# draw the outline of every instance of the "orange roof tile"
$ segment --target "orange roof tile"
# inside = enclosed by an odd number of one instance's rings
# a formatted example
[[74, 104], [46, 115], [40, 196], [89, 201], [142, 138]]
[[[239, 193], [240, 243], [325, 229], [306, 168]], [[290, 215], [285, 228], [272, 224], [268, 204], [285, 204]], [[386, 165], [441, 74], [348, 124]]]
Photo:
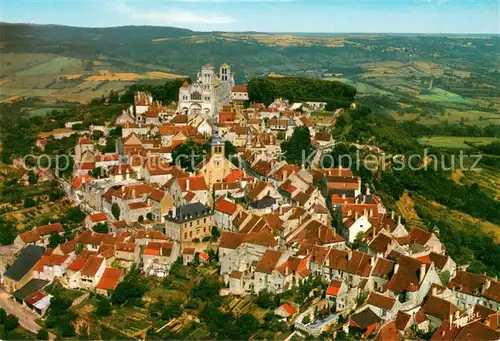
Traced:
[[110, 268], [106, 268], [104, 271], [102, 276], [96, 287], [96, 288], [104, 290], [114, 290], [116, 287], [122, 275], [122, 270], [120, 269]]

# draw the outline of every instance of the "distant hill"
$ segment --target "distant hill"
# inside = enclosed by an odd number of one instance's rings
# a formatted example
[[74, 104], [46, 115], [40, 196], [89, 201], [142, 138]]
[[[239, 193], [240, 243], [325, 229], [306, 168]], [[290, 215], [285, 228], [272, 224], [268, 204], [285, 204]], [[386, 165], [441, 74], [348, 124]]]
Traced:
[[[469, 122], [482, 125], [498, 119], [493, 113], [500, 111], [500, 103], [495, 98], [500, 97], [500, 74], [498, 67], [500, 36], [455, 36], [384, 34], [345, 34], [230, 32], [198, 32], [173, 27], [131, 26], [104, 28], [86, 28], [62, 26], [0, 23], [0, 52], [3, 56], [0, 67], [0, 82], [2, 89], [0, 101], [11, 102], [20, 98], [35, 97], [47, 102], [86, 102], [91, 99], [138, 82], [152, 82], [161, 83], [164, 79], [194, 77], [203, 64], [219, 65], [225, 62], [231, 64], [238, 84], [248, 83], [252, 78], [274, 74], [317, 78], [344, 82], [357, 88], [357, 100], [373, 104], [387, 114], [405, 120], [422, 119], [434, 124], [444, 121], [455, 122], [461, 120], [465, 111], [474, 111]], [[432, 81], [432, 92], [424, 92]]]

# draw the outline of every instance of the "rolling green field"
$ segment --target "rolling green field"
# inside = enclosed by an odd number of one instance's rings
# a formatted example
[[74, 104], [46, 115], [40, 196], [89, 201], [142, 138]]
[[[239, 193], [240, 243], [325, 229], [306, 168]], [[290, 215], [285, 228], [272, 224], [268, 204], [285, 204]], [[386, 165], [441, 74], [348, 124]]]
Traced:
[[417, 97], [426, 101], [443, 102], [448, 102], [455, 103], [468, 104], [469, 102], [468, 100], [454, 93], [438, 88], [433, 88], [432, 90], [428, 91], [430, 93], [426, 94], [422, 94]]
[[488, 137], [466, 137], [444, 136], [430, 136], [418, 139], [419, 143], [422, 145], [440, 148], [465, 149], [473, 149], [473, 147], [465, 142], [468, 142], [477, 145], [485, 145], [495, 141], [500, 141], [500, 138]]

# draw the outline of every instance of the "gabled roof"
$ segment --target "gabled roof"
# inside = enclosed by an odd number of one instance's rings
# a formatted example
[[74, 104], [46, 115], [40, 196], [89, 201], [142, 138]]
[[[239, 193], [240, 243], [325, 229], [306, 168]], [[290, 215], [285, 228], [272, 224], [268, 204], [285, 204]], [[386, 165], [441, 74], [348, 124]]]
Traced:
[[453, 290], [457, 290], [464, 293], [476, 296], [480, 296], [482, 289], [486, 283], [488, 279], [486, 276], [472, 273], [463, 271], [457, 271], [456, 276], [449, 281], [448, 288]]
[[374, 306], [377, 307], [388, 310], [392, 309], [396, 301], [395, 298], [390, 297], [379, 294], [372, 292], [368, 297], [366, 304], [369, 304]]
[[426, 314], [440, 319], [440, 320], [444, 320], [448, 318], [452, 314], [453, 314], [458, 310], [456, 306], [450, 302], [436, 296], [430, 296], [422, 307], [422, 311]]
[[3, 275], [15, 281], [20, 281], [36, 264], [41, 258], [45, 250], [43, 247], [39, 246], [32, 245], [28, 245], [23, 249], [18, 257], [14, 262], [7, 270]]
[[233, 86], [231, 90], [231, 92], [247, 92], [247, 87], [245, 86]]
[[42, 272], [44, 266], [51, 266], [60, 265], [64, 263], [68, 258], [70, 256], [64, 255], [43, 255], [41, 258], [34, 267], [33, 270], [40, 272]]
[[235, 213], [237, 209], [237, 205], [235, 203], [228, 200], [223, 196], [216, 201], [215, 206], [215, 210], [231, 216]]
[[96, 288], [104, 290], [114, 290], [116, 287], [122, 275], [122, 270], [120, 269], [110, 268], [106, 268], [104, 271], [102, 276], [96, 287]]
[[397, 262], [399, 265], [398, 271], [392, 277], [388, 284], [388, 288], [393, 291], [401, 293], [408, 289], [416, 290], [415, 287], [419, 288], [418, 287], [420, 276], [421, 264], [425, 264], [417, 260], [403, 255], [399, 255]]
[[417, 243], [421, 245], [425, 245], [430, 238], [431, 238], [432, 234], [431, 232], [423, 230], [417, 227], [412, 227], [412, 228], [409, 232], [409, 238], [411, 243]]
[[403, 336], [396, 326], [396, 324], [394, 320], [390, 321], [383, 326], [381, 327], [374, 340], [375, 341], [398, 341], [403, 340]]
[[342, 285], [342, 281], [338, 280], [332, 280], [329, 285], [326, 291], [326, 295], [331, 296], [335, 296], [335, 298], [338, 294]]
[[82, 275], [90, 277], [96, 276], [95, 275], [103, 262], [104, 262], [104, 258], [96, 256], [90, 255], [87, 259], [84, 266], [83, 267], [80, 271], [81, 275]]
[[171, 254], [173, 247], [173, 243], [163, 242], [155, 242], [149, 241], [144, 251], [144, 255], [148, 255], [161, 256], [169, 257]]
[[255, 269], [255, 272], [270, 273], [276, 268], [278, 262], [282, 255], [282, 253], [278, 251], [270, 250], [266, 250], [266, 251], [258, 263]]
[[366, 308], [366, 309], [358, 313], [351, 315], [349, 319], [350, 319], [350, 325], [356, 327], [357, 327], [362, 330], [366, 329], [373, 324], [381, 321], [380, 317], [377, 316], [370, 308]]
[[106, 213], [97, 213], [89, 215], [90, 220], [94, 223], [105, 221], [107, 221], [107, 217]]

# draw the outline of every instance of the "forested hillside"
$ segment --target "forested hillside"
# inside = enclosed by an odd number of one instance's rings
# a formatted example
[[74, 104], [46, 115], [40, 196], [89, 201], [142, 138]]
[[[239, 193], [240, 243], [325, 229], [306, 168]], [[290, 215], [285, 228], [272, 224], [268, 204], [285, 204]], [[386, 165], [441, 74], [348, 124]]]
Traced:
[[329, 81], [300, 77], [270, 77], [266, 78], [255, 78], [250, 81], [248, 85], [248, 90], [250, 102], [261, 103], [268, 105], [273, 102], [275, 98], [281, 98], [289, 100], [291, 103], [299, 101], [306, 101], [327, 102], [331, 110], [342, 107], [348, 107], [353, 101], [356, 94], [356, 89], [352, 86], [335, 81]]

